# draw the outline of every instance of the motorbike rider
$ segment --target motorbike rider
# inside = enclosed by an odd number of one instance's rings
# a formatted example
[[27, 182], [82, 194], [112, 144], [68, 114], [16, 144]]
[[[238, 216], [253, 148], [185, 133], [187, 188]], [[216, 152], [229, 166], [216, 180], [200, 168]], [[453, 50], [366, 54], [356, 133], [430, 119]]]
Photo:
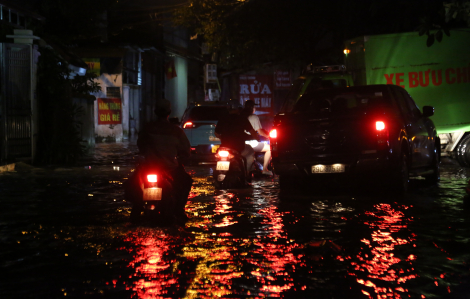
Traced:
[[[221, 146], [233, 149], [239, 152], [246, 160], [246, 168], [247, 177], [249, 177], [249, 172], [254, 162], [255, 157], [255, 153], [253, 149], [249, 144], [245, 144], [245, 140], [254, 138], [259, 138], [257, 132], [253, 128], [247, 118], [242, 116], [239, 109], [232, 109], [229, 115], [219, 120], [215, 129], [215, 136], [221, 139]], [[250, 132], [251, 136], [244, 132]]]
[[173, 180], [173, 189], [176, 200], [175, 209], [175, 215], [178, 220], [188, 220], [185, 211], [185, 207], [193, 181], [191, 177], [184, 169], [184, 164], [189, 163], [190, 153], [190, 143], [184, 131], [179, 127], [169, 122], [168, 118], [171, 112], [171, 105], [168, 100], [162, 99], [156, 103], [154, 111], [157, 117], [156, 121], [149, 123], [139, 132], [138, 136], [137, 145], [141, 154], [145, 157], [146, 162], [153, 163], [163, 170], [167, 172]]
[[[252, 100], [246, 100], [244, 108], [242, 112], [242, 116], [247, 117], [253, 128], [258, 134], [264, 137], [269, 139], [269, 135], [267, 131], [263, 129], [260, 121], [258, 115], [254, 114], [256, 110], [256, 103]], [[250, 144], [255, 152], [265, 152], [264, 157], [262, 175], [272, 176], [273, 174], [268, 168], [271, 158], [271, 150], [269, 144], [264, 142], [259, 142], [256, 140], [249, 140], [245, 142]]]

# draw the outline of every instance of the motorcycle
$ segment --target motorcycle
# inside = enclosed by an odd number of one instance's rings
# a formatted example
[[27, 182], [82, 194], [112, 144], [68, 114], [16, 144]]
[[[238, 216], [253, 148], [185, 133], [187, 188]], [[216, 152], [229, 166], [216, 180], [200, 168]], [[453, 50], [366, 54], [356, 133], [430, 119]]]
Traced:
[[237, 151], [227, 147], [220, 147], [217, 152], [215, 156], [217, 160], [216, 168], [213, 173], [214, 180], [214, 184], [217, 189], [223, 189], [242, 188], [246, 186], [249, 180], [249, 176], [246, 170], [246, 162], [244, 157]]
[[255, 160], [250, 170], [246, 171], [246, 162], [244, 157], [238, 152], [227, 147], [220, 147], [215, 155], [217, 162], [216, 168], [213, 173], [214, 184], [217, 189], [222, 189], [245, 188], [251, 181], [252, 177], [261, 177], [263, 168], [262, 164], [264, 160], [264, 153], [255, 152]]
[[[261, 152], [255, 151], [255, 158], [253, 165], [250, 171], [250, 175], [255, 178], [258, 178], [263, 177], [263, 166], [264, 162], [265, 152]], [[255, 150], [260, 143], [267, 143], [269, 146], [269, 141], [263, 141], [263, 137], [261, 141], [255, 141], [253, 140], [245, 142], [250, 145]], [[268, 171], [270, 169], [269, 168], [270, 164], [268, 167]]]
[[173, 179], [169, 174], [161, 169], [157, 164], [145, 162], [139, 164], [126, 186], [125, 191], [125, 197], [133, 203], [131, 214], [131, 222], [137, 222], [142, 216], [147, 220], [154, 222], [167, 223], [171, 223], [174, 219], [174, 213], [176, 205], [176, 201], [173, 190]]

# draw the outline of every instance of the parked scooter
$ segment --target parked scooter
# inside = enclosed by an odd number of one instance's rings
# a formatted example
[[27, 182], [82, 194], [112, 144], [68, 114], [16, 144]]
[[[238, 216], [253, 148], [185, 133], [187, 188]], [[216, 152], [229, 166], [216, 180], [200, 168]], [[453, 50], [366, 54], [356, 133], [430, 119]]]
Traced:
[[176, 205], [176, 200], [174, 194], [172, 177], [160, 167], [155, 164], [149, 163], [144, 160], [136, 169], [134, 174], [129, 180], [125, 189], [125, 198], [133, 203], [131, 214], [131, 222], [136, 222], [142, 217], [147, 220], [163, 224], [169, 224], [174, 221], [174, 217]]

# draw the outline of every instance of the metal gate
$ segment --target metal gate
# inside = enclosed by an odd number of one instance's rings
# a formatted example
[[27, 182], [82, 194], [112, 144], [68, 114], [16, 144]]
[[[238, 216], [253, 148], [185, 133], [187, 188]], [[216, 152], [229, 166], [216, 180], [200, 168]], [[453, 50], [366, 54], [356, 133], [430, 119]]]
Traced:
[[1, 85], [0, 114], [1, 126], [0, 130], [2, 137], [0, 142], [1, 158], [2, 161], [10, 161], [19, 158], [27, 158], [32, 157], [32, 119], [31, 86], [31, 45], [13, 44], [2, 43], [0, 49], [1, 64], [0, 73]]

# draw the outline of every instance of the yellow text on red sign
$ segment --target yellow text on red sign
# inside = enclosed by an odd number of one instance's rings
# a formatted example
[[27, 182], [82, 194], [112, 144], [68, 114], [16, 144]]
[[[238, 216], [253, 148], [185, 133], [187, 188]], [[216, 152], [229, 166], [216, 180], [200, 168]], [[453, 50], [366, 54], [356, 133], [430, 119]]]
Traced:
[[97, 98], [98, 110], [98, 124], [106, 125], [107, 124], [121, 124], [122, 116], [121, 118], [122, 112], [122, 104], [120, 98]]

